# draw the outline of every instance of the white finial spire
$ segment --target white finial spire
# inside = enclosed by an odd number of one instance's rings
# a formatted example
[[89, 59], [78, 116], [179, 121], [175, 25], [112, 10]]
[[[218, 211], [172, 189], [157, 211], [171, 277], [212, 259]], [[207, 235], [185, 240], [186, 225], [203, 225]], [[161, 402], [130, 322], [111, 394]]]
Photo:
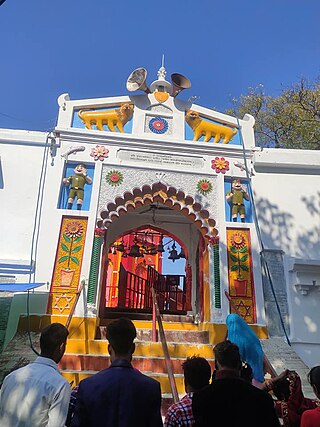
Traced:
[[162, 56], [162, 63], [160, 69], [158, 71], [157, 76], [158, 74], [158, 79], [161, 80], [165, 80], [165, 78], [167, 73], [164, 66], [164, 53]]
[[162, 92], [166, 92], [170, 94], [171, 94], [172, 90], [172, 86], [170, 82], [166, 81], [166, 74], [167, 74], [166, 70], [164, 66], [165, 56], [166, 55], [162, 54], [162, 58], [161, 65], [157, 73], [158, 79], [151, 84], [150, 89], [152, 93], [156, 91]]

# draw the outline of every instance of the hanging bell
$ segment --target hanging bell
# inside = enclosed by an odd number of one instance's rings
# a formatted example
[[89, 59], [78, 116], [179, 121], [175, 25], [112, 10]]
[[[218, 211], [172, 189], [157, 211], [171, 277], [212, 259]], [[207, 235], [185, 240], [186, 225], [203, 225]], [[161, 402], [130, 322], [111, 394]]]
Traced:
[[164, 253], [162, 252], [166, 252], [165, 251], [164, 247], [162, 243], [158, 244], [157, 248], [157, 252]]
[[161, 238], [159, 244], [157, 246], [157, 252], [164, 253], [162, 252], [166, 252], [165, 251], [163, 244], [163, 236], [161, 233]]
[[181, 246], [181, 252], [180, 250], [179, 258], [184, 258], [185, 259], [186, 258], [185, 253], [183, 248]]
[[127, 254], [131, 257], [140, 257], [140, 248], [137, 244], [133, 244], [130, 249], [130, 252]]
[[174, 242], [170, 251], [169, 250], [170, 254], [168, 257], [168, 259], [173, 260], [171, 261], [175, 262], [175, 260], [179, 259], [179, 256], [176, 250], [176, 247]]
[[155, 245], [153, 244], [152, 244], [148, 252], [148, 254], [153, 255], [157, 255], [157, 249]]
[[124, 247], [123, 241], [121, 241], [120, 244], [117, 245], [116, 249], [120, 252], [124, 252], [125, 248]]

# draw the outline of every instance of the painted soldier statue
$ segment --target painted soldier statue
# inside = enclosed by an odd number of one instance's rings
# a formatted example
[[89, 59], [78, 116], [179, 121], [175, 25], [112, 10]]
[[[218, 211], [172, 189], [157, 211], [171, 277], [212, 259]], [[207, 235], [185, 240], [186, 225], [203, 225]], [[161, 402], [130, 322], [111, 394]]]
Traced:
[[245, 209], [244, 200], [249, 200], [249, 196], [245, 185], [242, 185], [240, 179], [234, 179], [232, 182], [231, 191], [226, 193], [226, 200], [231, 206], [232, 221], [237, 222], [238, 215], [240, 215], [241, 222], [245, 222]]
[[74, 170], [74, 175], [68, 177], [63, 179], [63, 183], [70, 188], [67, 208], [72, 210], [73, 203], [76, 197], [77, 201], [77, 210], [81, 210], [84, 198], [84, 188], [85, 184], [92, 184], [92, 180], [87, 174], [86, 168], [84, 164], [78, 164]]

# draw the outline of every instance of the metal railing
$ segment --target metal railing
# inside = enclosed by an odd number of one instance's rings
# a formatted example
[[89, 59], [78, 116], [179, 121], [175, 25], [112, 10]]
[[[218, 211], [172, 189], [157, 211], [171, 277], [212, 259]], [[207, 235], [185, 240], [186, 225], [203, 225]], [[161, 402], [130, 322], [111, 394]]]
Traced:
[[151, 304], [148, 302], [152, 300], [151, 299], [150, 290], [146, 279], [126, 270], [121, 263], [119, 274], [119, 278], [118, 287], [119, 291], [118, 302], [118, 308], [143, 309], [151, 308]]
[[147, 273], [146, 278], [141, 277], [136, 274], [126, 270], [121, 263], [119, 271], [117, 302], [113, 307], [117, 307], [121, 309], [135, 309], [148, 311], [152, 309], [152, 300], [151, 289], [154, 288], [157, 293], [157, 299], [159, 308], [161, 312], [169, 312], [173, 313], [186, 311], [186, 281], [184, 275], [163, 275], [150, 266], [147, 267]]
[[152, 336], [156, 338], [156, 333], [155, 328], [156, 320], [158, 323], [160, 340], [162, 345], [163, 352], [165, 357], [165, 362], [168, 375], [169, 381], [174, 402], [175, 403], [179, 402], [179, 397], [175, 380], [173, 372], [173, 369], [166, 340], [163, 326], [159, 308], [157, 300], [157, 295], [155, 290], [152, 286], [151, 290], [153, 305], [153, 316], [156, 316], [153, 319], [153, 332]]
[[79, 287], [78, 291], [77, 291], [75, 299], [71, 309], [66, 323], [65, 326], [68, 329], [70, 325], [71, 321], [75, 311], [76, 306], [78, 302], [82, 291], [86, 281], [82, 280]]

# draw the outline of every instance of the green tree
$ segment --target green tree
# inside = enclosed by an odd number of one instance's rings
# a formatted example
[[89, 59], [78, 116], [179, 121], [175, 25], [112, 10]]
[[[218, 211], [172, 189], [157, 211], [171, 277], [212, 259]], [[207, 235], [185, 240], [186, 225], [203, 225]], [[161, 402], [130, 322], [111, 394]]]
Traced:
[[243, 117], [246, 112], [250, 114], [256, 119], [255, 130], [256, 142], [258, 146], [267, 147], [320, 150], [320, 85], [319, 81], [311, 83], [302, 78], [297, 84], [283, 90], [280, 95], [275, 97], [265, 94], [262, 84], [255, 88], [249, 88], [247, 94], [241, 96], [237, 99], [233, 99], [233, 106], [226, 113], [239, 117]]

